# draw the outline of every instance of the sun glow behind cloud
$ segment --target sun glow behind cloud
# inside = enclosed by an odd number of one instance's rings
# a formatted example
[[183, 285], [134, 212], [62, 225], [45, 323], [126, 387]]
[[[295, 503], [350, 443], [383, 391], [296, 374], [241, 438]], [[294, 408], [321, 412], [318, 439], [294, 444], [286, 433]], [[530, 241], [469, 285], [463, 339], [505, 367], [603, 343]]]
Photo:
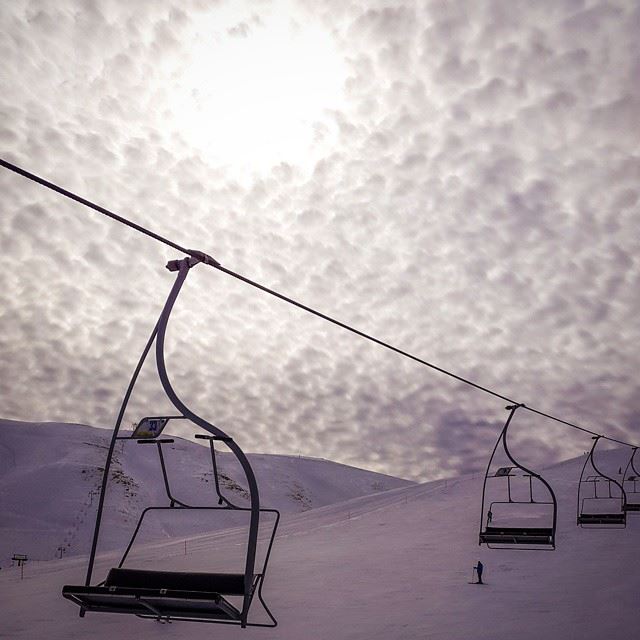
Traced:
[[250, 16], [243, 20], [222, 10], [214, 11], [208, 20], [199, 23], [184, 66], [177, 74], [177, 82], [170, 94], [170, 111], [186, 141], [200, 150], [215, 165], [227, 165], [240, 177], [263, 171], [280, 162], [304, 165], [320, 151], [324, 142], [314, 126], [326, 116], [329, 110], [342, 107], [346, 67], [330, 34], [320, 24], [307, 20], [296, 22], [288, 4], [278, 3], [268, 15]]
[[[3, 56], [0, 135], [4, 157], [126, 215], [183, 244], [210, 251], [228, 266], [462, 375], [585, 426], [637, 441], [640, 389], [637, 384], [640, 296], [638, 92], [640, 9], [623, 0], [523, 4], [514, 13], [500, 3], [370, 3], [170, 0], [160, 3], [23, 0], [0, 8], [0, 50]], [[320, 456], [418, 479], [482, 469], [500, 426], [503, 406], [337, 330], [204, 269], [201, 281], [186, 289], [174, 326], [181, 327], [175, 366], [195, 407], [242, 438], [249, 450]], [[22, 268], [4, 270], [0, 285], [0, 359], [11, 374], [0, 377], [3, 417], [110, 424], [135, 355], [147, 339], [149, 315], [168, 285], [162, 262], [175, 256], [108, 221], [93, 217], [7, 172], [1, 173], [0, 237], [6, 262]], [[519, 427], [525, 463], [549, 462], [584, 451], [583, 443], [538, 422], [533, 429]], [[140, 410], [160, 402], [156, 376], [140, 385]], [[263, 175], [284, 160], [294, 167]]]

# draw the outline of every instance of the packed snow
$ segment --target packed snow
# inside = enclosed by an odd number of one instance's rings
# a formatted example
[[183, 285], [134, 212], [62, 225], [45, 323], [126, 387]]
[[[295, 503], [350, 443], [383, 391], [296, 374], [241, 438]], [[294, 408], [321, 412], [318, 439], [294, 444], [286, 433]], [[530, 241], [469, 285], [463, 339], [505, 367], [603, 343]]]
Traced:
[[[638, 632], [640, 514], [630, 513], [626, 530], [583, 529], [576, 526], [577, 483], [584, 460], [584, 456], [544, 469], [544, 475], [556, 492], [560, 508], [556, 551], [522, 551], [490, 550], [478, 546], [482, 473], [419, 485], [408, 485], [302, 511], [285, 513], [274, 549], [263, 595], [280, 623], [276, 629], [249, 629], [184, 622], [165, 624], [116, 614], [90, 613], [79, 619], [78, 607], [60, 596], [63, 584], [83, 584], [87, 558], [79, 556], [28, 563], [22, 581], [18, 567], [4, 567], [0, 574], [0, 589], [3, 615], [0, 621], [0, 638], [91, 638], [96, 640], [135, 637], [140, 640], [164, 638], [226, 638], [257, 637], [265, 640], [334, 639], [492, 639], [496, 638], [590, 640], [635, 638]], [[181, 538], [143, 541], [131, 558], [131, 567], [185, 571], [238, 571], [241, 565], [244, 532], [236, 528]], [[602, 452], [598, 463], [614, 477], [630, 453], [625, 448]], [[266, 487], [275, 486], [284, 466], [295, 463], [295, 459], [273, 456], [271, 469], [263, 469], [260, 479]], [[120, 556], [113, 550], [100, 556], [95, 575], [97, 583]], [[486, 586], [469, 584], [477, 560], [484, 562]], [[43, 503], [67, 490], [55, 484], [55, 490], [40, 488]], [[344, 481], [363, 472], [339, 466]], [[264, 620], [257, 601], [254, 605], [254, 619]], [[312, 494], [318, 486], [310, 481], [306, 489]]]

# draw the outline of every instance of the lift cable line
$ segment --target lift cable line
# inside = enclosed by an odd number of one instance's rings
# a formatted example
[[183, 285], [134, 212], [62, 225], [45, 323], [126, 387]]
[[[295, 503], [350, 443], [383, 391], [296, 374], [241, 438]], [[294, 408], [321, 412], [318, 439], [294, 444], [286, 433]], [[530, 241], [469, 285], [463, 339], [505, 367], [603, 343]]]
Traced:
[[436, 365], [351, 326], [227, 268], [210, 256], [200, 251], [188, 249], [150, 230], [80, 196], [1, 158], [0, 159], [1, 166], [110, 218], [202, 262], [234, 278], [322, 319], [405, 357], [486, 393], [527, 410], [532, 413], [580, 431], [620, 444], [631, 447], [636, 445], [591, 430], [526, 405]]

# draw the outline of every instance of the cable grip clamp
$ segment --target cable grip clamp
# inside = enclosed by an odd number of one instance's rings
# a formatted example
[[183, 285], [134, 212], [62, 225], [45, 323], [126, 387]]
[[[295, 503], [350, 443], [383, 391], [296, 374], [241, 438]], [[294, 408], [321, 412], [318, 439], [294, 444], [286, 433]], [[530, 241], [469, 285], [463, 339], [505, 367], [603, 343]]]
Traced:
[[[192, 267], [199, 263], [203, 263], [215, 267], [222, 266], [219, 262], [209, 255], [203, 252], [195, 250], [188, 250], [189, 256], [191, 257], [183, 259], [188, 261], [188, 266]], [[172, 260], [167, 263], [166, 268], [170, 271], [179, 271], [182, 260]]]

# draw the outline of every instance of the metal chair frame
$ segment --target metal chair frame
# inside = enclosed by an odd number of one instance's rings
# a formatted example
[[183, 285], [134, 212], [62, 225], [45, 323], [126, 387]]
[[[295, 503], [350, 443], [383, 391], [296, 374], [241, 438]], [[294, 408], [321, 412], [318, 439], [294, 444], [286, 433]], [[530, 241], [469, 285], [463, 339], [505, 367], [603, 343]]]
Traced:
[[[626, 494], [623, 484], [603, 473], [596, 465], [594, 453], [601, 436], [594, 436], [592, 446], [584, 462], [578, 484], [577, 507], [577, 514], [576, 521], [577, 525], [583, 528], [597, 529], [626, 528]], [[599, 513], [586, 510], [587, 501], [595, 500], [620, 500], [620, 511], [613, 513]], [[608, 496], [598, 496], [597, 487], [602, 484], [606, 485]], [[620, 493], [619, 497], [612, 494], [612, 487], [617, 487]], [[593, 491], [593, 495], [584, 495], [588, 485]], [[587, 473], [589, 464], [590, 466], [594, 473]]]
[[[480, 523], [479, 544], [486, 544], [489, 549], [510, 549], [543, 551], [555, 549], [555, 542], [557, 522], [557, 502], [555, 494], [549, 483], [540, 475], [532, 471], [521, 464], [512, 456], [507, 441], [507, 432], [517, 409], [524, 405], [518, 404], [505, 407], [510, 413], [497, 440], [487, 465], [483, 483], [481, 517]], [[492, 509], [495, 504], [518, 505], [550, 505], [552, 512], [551, 527], [503, 527], [491, 526]], [[529, 500], [514, 500], [512, 496], [511, 478], [516, 476], [511, 471], [518, 468], [523, 471], [522, 477], [529, 479]], [[507, 479], [507, 500], [496, 500], [489, 503], [488, 509], [486, 509], [486, 492], [488, 480], [503, 479]], [[501, 467], [494, 475], [490, 475], [492, 463], [500, 443], [513, 467]], [[533, 479], [537, 479], [550, 495], [550, 501], [543, 501], [535, 500], [533, 496]]]
[[[94, 531], [85, 582], [85, 590], [90, 591], [100, 587], [90, 587], [96, 556], [106, 493], [113, 456], [117, 440], [124, 439], [118, 435], [129, 400], [145, 360], [154, 343], [158, 375], [166, 395], [180, 414], [169, 418], [185, 418], [210, 434], [202, 437], [209, 439], [215, 483], [215, 487], [220, 507], [191, 506], [175, 498], [171, 492], [161, 446], [168, 440], [142, 440], [143, 443], [153, 443], [157, 445], [167, 495], [170, 502], [170, 507], [149, 507], [143, 511], [131, 540], [120, 562], [119, 567], [123, 564], [139, 531], [145, 515], [153, 510], [170, 509], [226, 510], [245, 511], [249, 513], [249, 527], [244, 569], [242, 606], [238, 620], [199, 619], [197, 615], [172, 617], [170, 619], [226, 624], [236, 624], [243, 628], [248, 626], [275, 627], [278, 623], [264, 602], [262, 594], [263, 583], [280, 516], [278, 510], [261, 508], [257, 482], [249, 460], [238, 444], [221, 429], [197, 415], [184, 404], [173, 389], [166, 370], [164, 351], [164, 346], [168, 321], [178, 295], [191, 268], [205, 259], [197, 257], [191, 257], [180, 260], [170, 261], [167, 265], [168, 270], [178, 273], [163, 309], [138, 362], [123, 398], [113, 432], [104, 468]], [[238, 460], [245, 475], [249, 496], [249, 507], [239, 507], [222, 495], [219, 485], [213, 440], [223, 441]], [[274, 513], [276, 517], [261, 572], [255, 573], [260, 516], [264, 513]], [[268, 624], [248, 622], [248, 614], [255, 593], [272, 621]], [[79, 604], [81, 618], [88, 609], [79, 598], [68, 591], [73, 587], [64, 587], [64, 596]], [[141, 617], [169, 620], [168, 616], [161, 616], [151, 607], [146, 607], [151, 609], [148, 615], [142, 613]], [[121, 613], [133, 613], [128, 610]]]

